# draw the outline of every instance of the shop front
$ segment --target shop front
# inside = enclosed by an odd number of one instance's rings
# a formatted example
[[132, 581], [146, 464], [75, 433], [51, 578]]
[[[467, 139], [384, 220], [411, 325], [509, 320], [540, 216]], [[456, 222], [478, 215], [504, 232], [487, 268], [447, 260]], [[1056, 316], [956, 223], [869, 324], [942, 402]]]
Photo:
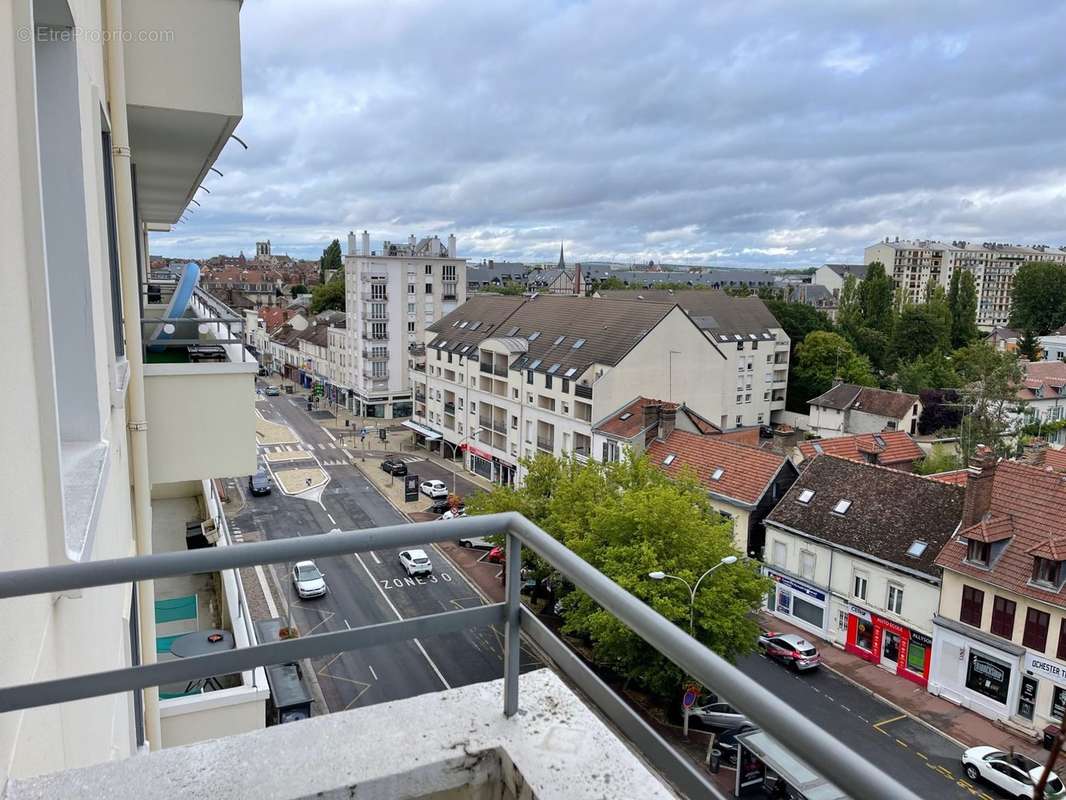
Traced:
[[517, 467], [502, 460], [490, 452], [464, 442], [459, 448], [465, 450], [469, 457], [469, 470], [480, 476], [500, 485], [513, 485]]
[[1021, 676], [1018, 702], [1016, 712], [1020, 722], [1030, 725], [1039, 731], [1049, 724], [1061, 726], [1066, 715], [1066, 663], [1027, 650], [1023, 662], [1023, 669], [1025, 674]]
[[822, 638], [826, 638], [827, 603], [827, 594], [825, 590], [812, 584], [764, 566], [764, 573], [774, 581], [774, 586], [767, 599], [767, 609], [774, 615], [813, 633]]
[[845, 650], [900, 676], [923, 686], [927, 686], [932, 650], [932, 637], [887, 619], [856, 605], [850, 605], [848, 609], [847, 630]]
[[1036, 702], [1038, 688], [1030, 679], [1023, 690], [1023, 659], [1027, 650], [1006, 640], [951, 619], [936, 615], [933, 619], [933, 658], [929, 673], [928, 688], [930, 692], [993, 719], [1004, 720], [1018, 717], [1019, 703], [1025, 703], [1025, 712], [1030, 713]]

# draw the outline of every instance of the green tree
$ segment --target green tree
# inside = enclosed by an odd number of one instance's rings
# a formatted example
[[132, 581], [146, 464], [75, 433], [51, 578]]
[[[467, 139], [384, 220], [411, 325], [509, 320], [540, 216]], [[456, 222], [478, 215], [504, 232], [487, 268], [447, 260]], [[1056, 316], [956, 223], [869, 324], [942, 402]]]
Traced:
[[290, 297], [295, 298], [301, 294], [306, 294], [310, 292], [307, 286], [303, 284], [298, 284], [290, 287]]
[[836, 378], [848, 383], [876, 387], [878, 383], [868, 359], [856, 352], [848, 340], [839, 334], [825, 331], [813, 331], [797, 347], [791, 367], [789, 395], [789, 407], [801, 412], [807, 410], [809, 401], [831, 388]]
[[873, 328], [862, 326], [855, 327], [847, 326], [840, 330], [852, 344], [859, 353], [867, 357], [876, 371], [883, 374], [891, 372], [895, 363], [891, 340], [886, 334]]
[[927, 297], [924, 307], [939, 320], [945, 332], [944, 347], [950, 347], [950, 335], [953, 323], [953, 318], [947, 291], [934, 279], [930, 279], [927, 288]]
[[849, 273], [845, 278], [839, 295], [836, 321], [842, 327], [858, 328], [862, 326], [862, 320], [858, 294], [858, 281], [854, 274]]
[[914, 472], [920, 475], [929, 475], [957, 469], [961, 466], [959, 455], [949, 449], [940, 443], [936, 443], [929, 454], [916, 464]]
[[332, 280], [326, 283], [317, 285], [312, 289], [312, 297], [309, 311], [312, 315], [327, 310], [345, 310], [345, 284], [343, 274], [339, 274]]
[[950, 359], [942, 351], [938, 350], [931, 353], [919, 356], [911, 361], [900, 364], [896, 372], [896, 385], [901, 391], [914, 394], [930, 389], [958, 388], [961, 380], [953, 367]]
[[343, 265], [341, 249], [340, 244], [338, 239], [334, 239], [323, 251], [322, 255], [319, 262], [320, 266], [320, 283], [326, 283], [330, 271], [342, 269]]
[[957, 269], [952, 273], [948, 295], [948, 304], [951, 315], [951, 333], [952, 347], [957, 348], [966, 346], [976, 340], [979, 334], [976, 325], [977, 301], [977, 292], [975, 280], [971, 270]]
[[[543, 455], [522, 462], [529, 472], [521, 488], [504, 487], [468, 498], [467, 513], [479, 514], [510, 510], [522, 513], [611, 579], [680, 627], [688, 630], [690, 595], [678, 581], [651, 581], [647, 573], [660, 570], [692, 581], [727, 555], [739, 555], [733, 548], [732, 525], [710, 507], [705, 489], [689, 474], [671, 480], [642, 456], [615, 463], [562, 461]], [[662, 697], [675, 697], [684, 677], [683, 672], [577, 589], [559, 589], [564, 632], [590, 640], [595, 661]], [[754, 649], [758, 631], [753, 617], [770, 586], [759, 574], [755, 562], [742, 561], [718, 570], [703, 584], [695, 600], [695, 637], [730, 661]], [[535, 558], [526, 563], [536, 577], [547, 573], [544, 563]]]
[[778, 299], [764, 300], [764, 304], [773, 315], [791, 340], [791, 345], [793, 349], [810, 333], [814, 331], [834, 331], [834, 325], [827, 315], [814, 307], [801, 303], [792, 303]]
[[887, 276], [883, 265], [879, 262], [873, 262], [868, 267], [865, 277], [857, 289], [859, 309], [864, 325], [890, 334], [892, 328], [894, 312], [894, 289], [892, 280]]
[[984, 444], [1003, 456], [1010, 455], [1010, 445], [1004, 440], [1011, 432], [1022, 405], [1015, 394], [1023, 376], [1016, 354], [997, 350], [988, 343], [978, 342], [956, 351], [952, 358], [954, 366], [960, 377], [960, 401], [963, 416], [959, 433], [963, 452], [968, 464], [977, 445]]
[[1024, 330], [1018, 344], [1018, 353], [1023, 357], [1030, 361], [1038, 361], [1041, 357], [1041, 349], [1039, 339], [1032, 330]]
[[928, 304], [918, 306], [905, 307], [896, 321], [892, 335], [892, 353], [897, 362], [909, 362], [919, 357], [930, 354], [939, 349], [944, 350], [948, 349], [950, 340], [950, 322], [941, 312], [936, 310]]
[[1015, 276], [1012, 293], [1011, 326], [1020, 330], [1030, 330], [1039, 335], [1045, 335], [1066, 323], [1066, 265], [1044, 262], [1031, 262], [1022, 265]]
[[507, 281], [497, 286], [495, 285], [487, 289], [488, 292], [504, 295], [518, 296], [524, 294], [527, 290], [521, 283], [514, 281]]

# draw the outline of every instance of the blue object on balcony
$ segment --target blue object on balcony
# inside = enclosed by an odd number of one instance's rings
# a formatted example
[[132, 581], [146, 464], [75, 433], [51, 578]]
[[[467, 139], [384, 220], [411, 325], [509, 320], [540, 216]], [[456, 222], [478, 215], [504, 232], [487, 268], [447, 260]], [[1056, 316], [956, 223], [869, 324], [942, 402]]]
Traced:
[[[199, 265], [194, 262], [188, 262], [183, 266], [181, 276], [164, 314], [163, 319], [168, 320], [179, 319], [185, 316], [195, 288], [198, 284], [200, 269]], [[174, 330], [173, 324], [170, 331], [166, 331], [167, 324], [163, 323], [156, 327], [150, 338], [150, 342], [162, 342], [172, 337]], [[158, 351], [164, 349], [163, 345], [155, 344], [148, 348], [153, 351]]]

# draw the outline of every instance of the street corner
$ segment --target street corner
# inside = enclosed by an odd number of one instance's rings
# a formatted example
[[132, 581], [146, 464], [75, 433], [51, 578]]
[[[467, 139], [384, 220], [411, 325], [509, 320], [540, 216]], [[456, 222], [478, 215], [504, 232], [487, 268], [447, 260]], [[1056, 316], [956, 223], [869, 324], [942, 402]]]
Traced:
[[271, 464], [294, 462], [305, 461], [303, 460], [311, 461], [315, 460], [314, 454], [298, 448], [293, 450], [286, 450], [264, 453], [264, 460]]
[[321, 491], [330, 480], [330, 476], [318, 466], [311, 468], [298, 468], [272, 471], [277, 484], [286, 495], [295, 496], [307, 499], [318, 499], [310, 496], [315, 493], [320, 497]]

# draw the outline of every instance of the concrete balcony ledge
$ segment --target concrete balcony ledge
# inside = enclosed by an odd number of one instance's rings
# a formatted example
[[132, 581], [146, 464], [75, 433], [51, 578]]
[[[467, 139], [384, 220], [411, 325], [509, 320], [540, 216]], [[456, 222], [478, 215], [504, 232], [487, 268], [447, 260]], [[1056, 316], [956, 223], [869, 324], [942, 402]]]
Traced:
[[342, 797], [383, 800], [400, 797], [442, 800], [579, 800], [608, 797], [653, 799], [678, 797], [552, 672], [544, 668], [521, 676], [521, 711], [509, 720], [501, 713], [502, 679], [357, 709], [123, 760], [9, 783], [2, 800], [31, 800], [56, 797], [102, 797], [136, 800], [236, 800], [252, 793], [271, 798]]

